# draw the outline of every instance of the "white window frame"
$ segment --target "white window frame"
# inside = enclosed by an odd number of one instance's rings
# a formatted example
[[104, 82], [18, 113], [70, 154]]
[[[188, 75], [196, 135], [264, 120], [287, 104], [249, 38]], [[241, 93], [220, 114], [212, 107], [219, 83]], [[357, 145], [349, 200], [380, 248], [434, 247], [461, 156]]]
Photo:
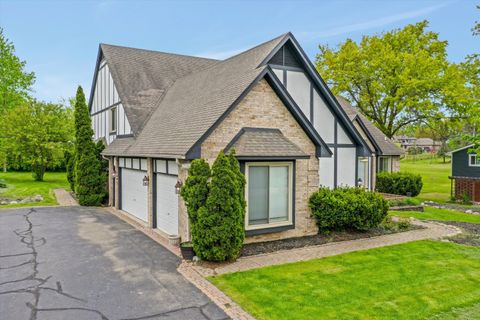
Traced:
[[[371, 179], [371, 161], [371, 157], [357, 157], [357, 162], [361, 162], [366, 162], [366, 167], [367, 181], [362, 181], [364, 189], [370, 189]], [[357, 176], [356, 180], [357, 186], [359, 181], [358, 180], [360, 177], [360, 171], [357, 171]], [[362, 159], [366, 159], [366, 161], [362, 161]], [[359, 164], [357, 163], [358, 168], [359, 166]]]
[[118, 128], [118, 120], [117, 122], [118, 115], [118, 111], [117, 107], [112, 107], [109, 111], [109, 116], [110, 120], [109, 125], [109, 132], [112, 133], [116, 133]]
[[[252, 230], [272, 228], [284, 226], [289, 226], [293, 224], [293, 170], [293, 162], [245, 162], [245, 176], [246, 180], [245, 195], [246, 202], [245, 223], [245, 230]], [[287, 166], [288, 168], [288, 220], [284, 221], [262, 224], [249, 225], [248, 206], [248, 186], [249, 168], [253, 166], [267, 166], [272, 167], [276, 166], [281, 167]]]
[[[471, 167], [480, 167], [480, 159], [479, 159], [477, 154], [469, 154], [468, 161], [468, 165]], [[471, 159], [471, 158], [475, 158], [475, 164], [472, 164]]]

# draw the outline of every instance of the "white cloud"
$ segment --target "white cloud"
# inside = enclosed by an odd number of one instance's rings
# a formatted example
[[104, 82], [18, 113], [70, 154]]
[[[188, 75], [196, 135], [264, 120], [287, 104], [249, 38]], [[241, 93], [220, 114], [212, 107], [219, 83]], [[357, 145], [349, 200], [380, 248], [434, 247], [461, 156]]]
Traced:
[[317, 32], [317, 31], [303, 32], [297, 33], [302, 40], [307, 41], [322, 38], [327, 38], [350, 33], [384, 26], [396, 22], [423, 16], [446, 6], [452, 2], [445, 2], [443, 3], [434, 5], [416, 10], [401, 13], [363, 22], [340, 26], [326, 30]]

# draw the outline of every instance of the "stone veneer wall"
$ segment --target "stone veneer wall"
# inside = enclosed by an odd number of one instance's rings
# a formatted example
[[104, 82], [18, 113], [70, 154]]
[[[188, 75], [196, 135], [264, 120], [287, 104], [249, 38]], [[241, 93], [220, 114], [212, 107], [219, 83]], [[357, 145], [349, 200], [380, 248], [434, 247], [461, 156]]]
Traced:
[[400, 156], [391, 156], [392, 166], [392, 172], [396, 172], [400, 171]]
[[[311, 155], [311, 159], [300, 159], [296, 161], [295, 220], [295, 228], [290, 230], [280, 232], [247, 237], [246, 243], [316, 234], [318, 230], [315, 221], [311, 216], [308, 206], [308, 200], [311, 193], [318, 189], [319, 181], [319, 162], [315, 154], [315, 146], [270, 86], [265, 80], [261, 80], [244, 98], [236, 107], [209, 136], [201, 145], [201, 156], [212, 164], [218, 154], [234, 137], [242, 127], [277, 128], [289, 139], [306, 153]], [[184, 205], [181, 203], [181, 216], [186, 215]]]

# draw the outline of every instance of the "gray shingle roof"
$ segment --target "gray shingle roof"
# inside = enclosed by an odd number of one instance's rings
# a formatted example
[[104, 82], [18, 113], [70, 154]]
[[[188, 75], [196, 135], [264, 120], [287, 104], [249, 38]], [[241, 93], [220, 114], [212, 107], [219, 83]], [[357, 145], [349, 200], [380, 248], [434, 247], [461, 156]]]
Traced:
[[[221, 117], [235, 102], [249, 86], [253, 83], [266, 67], [258, 67], [261, 63], [283, 39], [287, 35], [283, 35], [223, 61], [210, 61], [199, 62], [194, 59], [201, 66], [194, 72], [185, 70], [174, 74], [177, 78], [165, 83], [160, 80], [163, 76], [155, 75], [159, 79], [146, 77], [142, 80], [150, 84], [156, 92], [150, 99], [149, 111], [146, 117], [143, 111], [136, 127], [137, 134], [135, 141], [128, 149], [126, 155], [168, 157], [185, 156], [190, 149]], [[143, 104], [131, 97], [126, 103], [132, 105], [129, 110], [139, 110]], [[142, 65], [143, 59], [138, 66], [142, 72], [151, 73], [148, 68]], [[120, 53], [117, 59], [119, 64], [130, 64], [121, 61]], [[132, 71], [135, 75], [126, 74], [127, 77], [135, 78], [137, 73]], [[181, 56], [180, 63], [189, 58]], [[111, 153], [109, 145], [104, 153]], [[176, 64], [171, 61], [164, 64]], [[123, 84], [119, 91], [125, 89]], [[117, 70], [123, 67], [118, 65]], [[163, 66], [156, 69], [162, 70]], [[128, 69], [136, 69], [134, 66]]]
[[242, 129], [227, 147], [226, 149], [227, 153], [231, 148], [235, 148], [236, 156], [241, 157], [292, 157], [296, 158], [301, 157], [310, 157], [305, 153], [296, 145], [284, 136], [279, 129], [257, 128], [242, 128]]
[[135, 135], [140, 132], [148, 117], [161, 100], [165, 92], [174, 82], [174, 81], [191, 73], [208, 67], [218, 62], [217, 60], [208, 59], [174, 54], [117, 46], [105, 44], [101, 44], [101, 49], [110, 69], [111, 74], [133, 131]]
[[134, 137], [127, 137], [123, 138], [118, 138], [112, 141], [102, 153], [102, 154], [107, 155], [124, 155], [128, 154], [128, 148], [132, 145], [134, 141]]
[[343, 109], [349, 118], [352, 122], [358, 119], [363, 124], [372, 140], [372, 143], [380, 149], [379, 151], [381, 155], [400, 155], [404, 153], [404, 151], [396, 146], [387, 136], [362, 114], [355, 109], [347, 100], [340, 96], [335, 96]]

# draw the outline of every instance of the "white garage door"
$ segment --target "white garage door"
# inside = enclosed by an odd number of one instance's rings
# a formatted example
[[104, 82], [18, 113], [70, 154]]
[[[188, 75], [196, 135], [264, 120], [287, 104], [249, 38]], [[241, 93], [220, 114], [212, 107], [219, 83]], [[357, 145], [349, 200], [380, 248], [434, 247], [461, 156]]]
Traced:
[[157, 228], [170, 235], [178, 235], [178, 196], [175, 191], [175, 185], [177, 181], [177, 176], [158, 173], [157, 172], [156, 177], [157, 188], [156, 186], [156, 218]]
[[121, 170], [121, 209], [146, 222], [148, 219], [148, 209], [147, 205], [148, 201], [147, 190], [148, 187], [143, 185], [143, 179], [146, 174], [146, 171], [123, 168]]

